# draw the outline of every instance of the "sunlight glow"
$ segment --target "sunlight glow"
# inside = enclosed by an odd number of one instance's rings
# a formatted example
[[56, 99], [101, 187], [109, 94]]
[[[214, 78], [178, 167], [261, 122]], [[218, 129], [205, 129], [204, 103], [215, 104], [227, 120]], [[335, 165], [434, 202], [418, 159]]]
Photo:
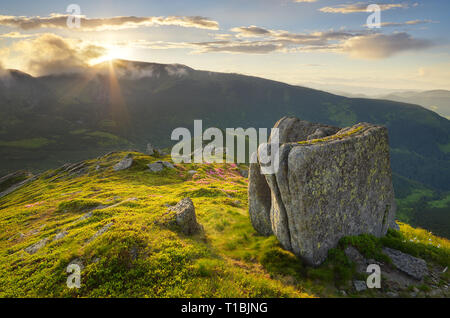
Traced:
[[106, 46], [107, 52], [106, 54], [98, 58], [92, 59], [88, 62], [91, 66], [94, 65], [108, 61], [111, 61], [115, 59], [129, 59], [129, 54], [128, 49], [122, 47], [112, 46]]

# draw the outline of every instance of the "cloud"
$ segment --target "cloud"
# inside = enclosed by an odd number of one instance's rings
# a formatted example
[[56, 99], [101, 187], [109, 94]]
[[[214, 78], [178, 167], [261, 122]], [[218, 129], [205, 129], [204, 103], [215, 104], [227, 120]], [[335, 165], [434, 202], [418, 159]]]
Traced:
[[234, 36], [233, 34], [223, 33], [209, 33], [211, 34], [207, 34], [215, 39], [220, 40], [230, 40], [234, 38]]
[[[367, 12], [367, 8], [370, 3], [359, 2], [352, 4], [346, 4], [338, 5], [333, 7], [329, 6], [325, 7], [319, 9], [319, 11], [327, 13], [337, 13], [346, 14], [360, 12]], [[408, 8], [411, 6], [406, 3], [394, 3], [390, 4], [379, 4], [380, 10], [384, 11], [397, 8]]]
[[0, 33], [0, 37], [3, 38], [19, 39], [24, 38], [28, 38], [33, 37], [38, 35], [36, 34], [24, 34], [17, 32], [9, 32], [11, 33], [1, 34]]
[[277, 41], [286, 43], [287, 44], [292, 44], [315, 45], [324, 45], [332, 41], [341, 40], [353, 37], [359, 35], [359, 33], [355, 33], [340, 31], [335, 31], [315, 32], [307, 34], [300, 34], [285, 32], [276, 33], [275, 37]]
[[[89, 31], [114, 30], [153, 26], [177, 26], [191, 28], [218, 30], [219, 26], [218, 22], [201, 16], [177, 16], [159, 17], [153, 16], [145, 17], [123, 16], [104, 18], [88, 18], [84, 16], [80, 16], [80, 28], [76, 30]], [[52, 14], [47, 17], [40, 17], [10, 16], [0, 15], [0, 25], [19, 28], [23, 30], [27, 30], [43, 28], [67, 28], [67, 21], [70, 15], [62, 14]]]
[[311, 3], [319, 1], [317, 0], [293, 0], [293, 2], [300, 3]]
[[438, 23], [437, 21], [429, 20], [410, 20], [412, 21], [400, 22], [382, 22], [381, 25], [383, 27], [392, 27], [403, 26], [418, 25], [432, 23]]
[[206, 42], [192, 43], [198, 48], [197, 53], [217, 52], [228, 53], [236, 53], [259, 54], [265, 54], [273, 52], [282, 49], [282, 45], [274, 43], [261, 41], [260, 42], [254, 41], [238, 41], [234, 42], [230, 41], [217, 41], [213, 42]]
[[[247, 28], [243, 27], [231, 29], [238, 34], [236, 40], [227, 40], [206, 42], [190, 43], [183, 43], [184, 48], [194, 45], [197, 53], [215, 52], [234, 53], [257, 54], [265, 54], [273, 52], [320, 52], [343, 53], [355, 58], [372, 59], [378, 59], [387, 58], [396, 54], [407, 51], [415, 51], [425, 49], [435, 45], [431, 41], [423, 39], [417, 39], [405, 32], [401, 33], [385, 34], [366, 31], [360, 32], [338, 31], [330, 30], [330, 31], [306, 33], [292, 33], [285, 31], [277, 31], [252, 26]], [[260, 38], [254, 41], [242, 40], [241, 37], [250, 37], [250, 34], [257, 34]], [[410, 22], [413, 24], [419, 22]]]
[[239, 27], [231, 29], [231, 31], [237, 33], [236, 38], [241, 38], [262, 37], [273, 43], [279, 43], [287, 45], [293, 44], [314, 45], [322, 45], [327, 43], [327, 41], [345, 39], [356, 35], [355, 34], [342, 31], [331, 31], [307, 33], [293, 33], [281, 30], [271, 30], [255, 26], [248, 27]]
[[380, 59], [389, 57], [400, 52], [425, 49], [434, 46], [432, 42], [428, 40], [412, 38], [409, 34], [403, 32], [401, 33], [396, 33], [388, 35], [382, 34], [372, 34], [354, 37], [347, 40], [342, 44], [342, 48], [343, 52], [348, 53], [351, 57], [370, 59]]
[[268, 30], [260, 27], [255, 26], [251, 25], [253, 26], [245, 27], [240, 27], [232, 28], [231, 31], [237, 33], [238, 35], [236, 36], [241, 37], [255, 37], [266, 36], [271, 35], [273, 31]]
[[[254, 53], [261, 54], [276, 51], [290, 52], [304, 50], [315, 50], [331, 48], [335, 51], [335, 45], [331, 45], [331, 42], [341, 41], [361, 34], [342, 31], [330, 31], [306, 33], [293, 33], [281, 30], [272, 30], [254, 26], [248, 27], [237, 27], [230, 30], [236, 33], [237, 40], [229, 39], [225, 41], [206, 42], [202, 43], [196, 43], [197, 46], [201, 46], [204, 48], [199, 52], [219, 52], [242, 53]], [[253, 38], [262, 38], [256, 41], [244, 41], [240, 38]]]
[[89, 61], [93, 59], [98, 58], [106, 54], [106, 49], [100, 46], [91, 44], [78, 40], [68, 39], [52, 34], [43, 34], [35, 39], [29, 40], [22, 40], [13, 44], [10, 49], [10, 53], [8, 57], [12, 60], [9, 64], [20, 63], [23, 70], [32, 74], [40, 76], [50, 74], [73, 73], [79, 72], [85, 70], [89, 67]]
[[153, 41], [148, 41], [142, 40], [123, 43], [125, 42], [118, 43], [116, 45], [136, 48], [159, 49], [189, 49], [193, 50], [193, 53], [207, 53], [211, 52], [257, 54], [265, 54], [280, 50], [283, 48], [283, 44], [275, 41], [244, 41], [239, 39], [237, 40], [222, 40], [199, 42], [175, 42]]
[[[303, 33], [293, 33], [286, 31], [277, 31], [254, 26], [233, 28], [233, 32], [237, 33], [236, 37], [221, 35], [220, 39], [213, 41], [195, 42], [138, 41], [122, 43], [122, 46], [157, 49], [192, 49], [194, 53], [208, 53], [213, 52], [251, 54], [266, 54], [274, 52], [294, 53], [299, 52], [321, 52], [346, 54], [356, 58], [373, 59], [386, 58], [401, 52], [425, 49], [435, 45], [431, 41], [423, 39], [417, 39], [406, 33], [397, 33], [389, 34], [375, 33], [367, 30], [358, 32], [341, 30], [337, 31], [332, 30], [319, 32]], [[256, 40], [242, 39], [253, 37], [249, 34], [257, 34]]]

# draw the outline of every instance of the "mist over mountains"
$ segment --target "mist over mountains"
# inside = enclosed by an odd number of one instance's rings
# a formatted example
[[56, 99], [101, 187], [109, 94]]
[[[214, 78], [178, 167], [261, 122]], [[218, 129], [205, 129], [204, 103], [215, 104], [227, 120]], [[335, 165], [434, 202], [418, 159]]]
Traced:
[[171, 146], [170, 134], [175, 127], [186, 127], [192, 129], [194, 119], [202, 119], [204, 127], [232, 128], [243, 127], [272, 127], [275, 121], [283, 116], [292, 115], [309, 121], [341, 126], [347, 126], [364, 121], [388, 126], [391, 149], [392, 168], [396, 176], [412, 180], [431, 188], [447, 191], [450, 187], [450, 121], [420, 106], [385, 100], [344, 97], [316, 90], [250, 76], [200, 71], [178, 64], [161, 64], [116, 60], [100, 64], [83, 73], [54, 75], [36, 77], [14, 70], [6, 70], [1, 77], [0, 86], [0, 174], [24, 168], [39, 170], [55, 167], [68, 161], [72, 162], [98, 155], [110, 150], [135, 148], [144, 151], [146, 143], [150, 142], [160, 147]]
[[401, 92], [384, 95], [379, 96], [378, 98], [408, 103], [412, 103], [421, 105], [440, 114], [450, 120], [450, 91], [446, 90], [428, 90], [430, 91], [414, 92]]
[[[437, 113], [443, 117], [450, 119], [450, 91], [442, 89], [420, 91], [414, 90], [398, 90], [386, 91], [386, 89], [376, 88], [377, 89], [359, 88], [362, 92], [358, 93], [350, 93], [344, 88], [340, 90], [331, 89], [331, 90], [324, 89], [335, 94], [353, 98], [365, 98], [384, 99], [406, 103], [415, 104], [422, 106]], [[352, 86], [353, 92], [356, 88]], [[371, 91], [371, 93], [365, 92], [367, 91]]]

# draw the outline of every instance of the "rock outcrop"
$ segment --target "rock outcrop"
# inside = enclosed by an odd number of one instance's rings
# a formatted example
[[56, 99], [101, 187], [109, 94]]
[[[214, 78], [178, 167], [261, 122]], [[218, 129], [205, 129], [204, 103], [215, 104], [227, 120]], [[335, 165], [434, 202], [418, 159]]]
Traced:
[[0, 198], [1, 198], [21, 188], [27, 184], [32, 182], [38, 178], [38, 176], [34, 176], [30, 173], [26, 171], [18, 171], [13, 173], [12, 173], [0, 178]]
[[34, 254], [42, 248], [49, 242], [49, 238], [44, 238], [36, 243], [24, 249], [27, 253], [32, 254]]
[[132, 154], [129, 154], [126, 156], [118, 163], [113, 167], [114, 171], [119, 171], [124, 170], [130, 168], [133, 163], [133, 158]]
[[[379, 237], [385, 235], [389, 226], [393, 224], [396, 208], [392, 184], [387, 129], [381, 126], [363, 123], [345, 129], [319, 124], [311, 123], [290, 117], [284, 117], [276, 123], [275, 128], [279, 128], [279, 168], [274, 174], [262, 175], [259, 163], [251, 164], [249, 174], [249, 212], [253, 226], [262, 235], [274, 234], [285, 249], [290, 250], [311, 265], [318, 265], [325, 260], [328, 250], [336, 246], [341, 237], [369, 233]], [[257, 162], [261, 159], [258, 152]]]

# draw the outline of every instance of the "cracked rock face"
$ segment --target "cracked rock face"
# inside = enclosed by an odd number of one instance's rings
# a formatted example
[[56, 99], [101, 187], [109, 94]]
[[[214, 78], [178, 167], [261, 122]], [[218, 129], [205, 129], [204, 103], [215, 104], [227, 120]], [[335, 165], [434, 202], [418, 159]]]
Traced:
[[311, 123], [290, 117], [284, 117], [277, 122], [275, 127], [279, 128], [280, 151], [279, 153], [280, 163], [278, 171], [271, 175], [261, 175], [259, 163], [250, 165], [249, 186], [249, 211], [253, 226], [262, 235], [274, 234], [285, 249], [290, 250], [311, 265], [318, 265], [325, 260], [328, 250], [336, 246], [341, 237], [369, 233], [378, 237], [385, 235], [389, 226], [393, 223], [396, 209], [391, 177], [388, 140], [386, 128], [365, 123], [342, 129], [335, 127]]

